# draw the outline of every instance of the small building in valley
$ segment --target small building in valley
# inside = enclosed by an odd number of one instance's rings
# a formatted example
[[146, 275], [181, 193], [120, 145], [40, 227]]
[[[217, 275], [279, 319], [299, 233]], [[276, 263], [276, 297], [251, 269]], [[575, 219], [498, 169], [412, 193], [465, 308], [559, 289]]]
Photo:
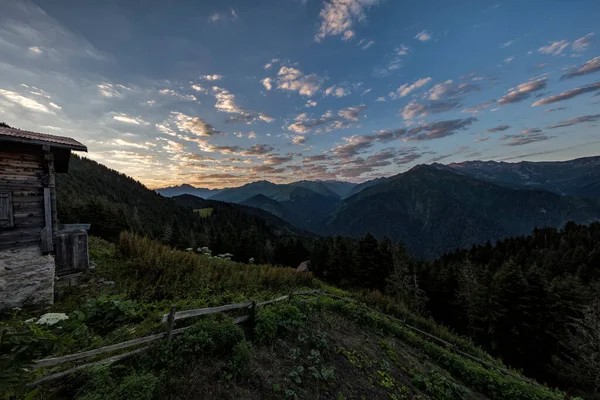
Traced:
[[67, 173], [71, 151], [87, 151], [87, 147], [74, 139], [32, 132], [0, 126], [0, 309], [26, 305], [52, 304], [54, 293], [55, 263], [54, 257], [58, 232], [56, 197], [55, 173]]

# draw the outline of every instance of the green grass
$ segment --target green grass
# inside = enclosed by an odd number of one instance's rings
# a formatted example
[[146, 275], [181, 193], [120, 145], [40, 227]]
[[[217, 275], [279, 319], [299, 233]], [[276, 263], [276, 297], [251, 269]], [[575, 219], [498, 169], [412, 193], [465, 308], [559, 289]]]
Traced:
[[214, 210], [212, 207], [208, 207], [208, 208], [197, 209], [193, 210], [201, 216], [199, 217], [206, 218], [210, 216], [211, 216]]

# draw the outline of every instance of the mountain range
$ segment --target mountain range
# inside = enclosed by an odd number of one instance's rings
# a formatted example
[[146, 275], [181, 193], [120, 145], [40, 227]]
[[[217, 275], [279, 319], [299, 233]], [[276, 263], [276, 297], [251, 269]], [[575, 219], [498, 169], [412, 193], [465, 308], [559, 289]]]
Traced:
[[215, 200], [236, 203], [265, 210], [299, 228], [323, 235], [361, 236], [369, 232], [379, 238], [388, 237], [394, 240], [402, 240], [413, 253], [422, 257], [433, 257], [449, 251], [506, 237], [527, 234], [534, 228], [548, 226], [561, 227], [569, 221], [585, 224], [600, 220], [600, 157], [589, 157], [561, 162], [526, 162], [512, 163], [488, 161], [474, 161], [444, 165], [440, 164], [420, 165], [398, 175], [373, 180], [358, 184], [336, 181], [303, 181], [287, 184], [276, 184], [266, 181], [253, 182], [236, 188], [228, 188], [215, 191], [184, 185], [174, 188], [157, 189], [158, 193], [168, 196], [176, 190], [189, 190], [189, 194], [204, 193], [205, 197]]

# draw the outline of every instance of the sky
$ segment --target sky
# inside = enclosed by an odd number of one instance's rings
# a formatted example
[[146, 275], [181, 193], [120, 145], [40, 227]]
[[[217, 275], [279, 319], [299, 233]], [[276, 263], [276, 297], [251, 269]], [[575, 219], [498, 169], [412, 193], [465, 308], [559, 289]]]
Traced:
[[231, 187], [262, 179], [282, 184], [303, 179], [359, 181], [397, 174], [423, 163], [448, 163], [472, 160], [520, 161], [563, 160], [600, 154], [600, 4], [597, 0], [459, 1], [327, 0], [184, 1], [0, 0], [0, 120], [20, 129], [76, 138], [90, 149], [85, 156], [131, 176], [152, 188], [188, 183], [200, 187]]

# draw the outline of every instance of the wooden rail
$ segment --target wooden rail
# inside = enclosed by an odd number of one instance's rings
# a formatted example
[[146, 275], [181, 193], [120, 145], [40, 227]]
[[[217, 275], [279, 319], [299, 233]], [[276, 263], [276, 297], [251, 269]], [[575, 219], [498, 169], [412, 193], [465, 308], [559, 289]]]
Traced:
[[[152, 342], [157, 340], [166, 339], [170, 340], [171, 337], [182, 333], [191, 327], [191, 326], [174, 329], [174, 322], [181, 319], [223, 312], [236, 309], [249, 308], [252, 313], [234, 318], [233, 323], [238, 324], [254, 319], [255, 307], [276, 303], [288, 299], [294, 295], [302, 295], [322, 292], [319, 290], [308, 290], [295, 292], [275, 299], [258, 302], [246, 302], [207, 308], [188, 310], [179, 312], [175, 312], [175, 308], [173, 305], [170, 313], [163, 315], [161, 322], [167, 323], [165, 332], [131, 340], [95, 349], [58, 357], [47, 358], [33, 362], [33, 368], [36, 369], [55, 366], [69, 362], [73, 362], [93, 357], [101, 354], [132, 347]], [[138, 354], [150, 348], [150, 346], [146, 346], [129, 352], [117, 355], [95, 362], [77, 366], [39, 379], [27, 385], [33, 387], [60, 378], [93, 365], [101, 365], [111, 363], [133, 355]]]

